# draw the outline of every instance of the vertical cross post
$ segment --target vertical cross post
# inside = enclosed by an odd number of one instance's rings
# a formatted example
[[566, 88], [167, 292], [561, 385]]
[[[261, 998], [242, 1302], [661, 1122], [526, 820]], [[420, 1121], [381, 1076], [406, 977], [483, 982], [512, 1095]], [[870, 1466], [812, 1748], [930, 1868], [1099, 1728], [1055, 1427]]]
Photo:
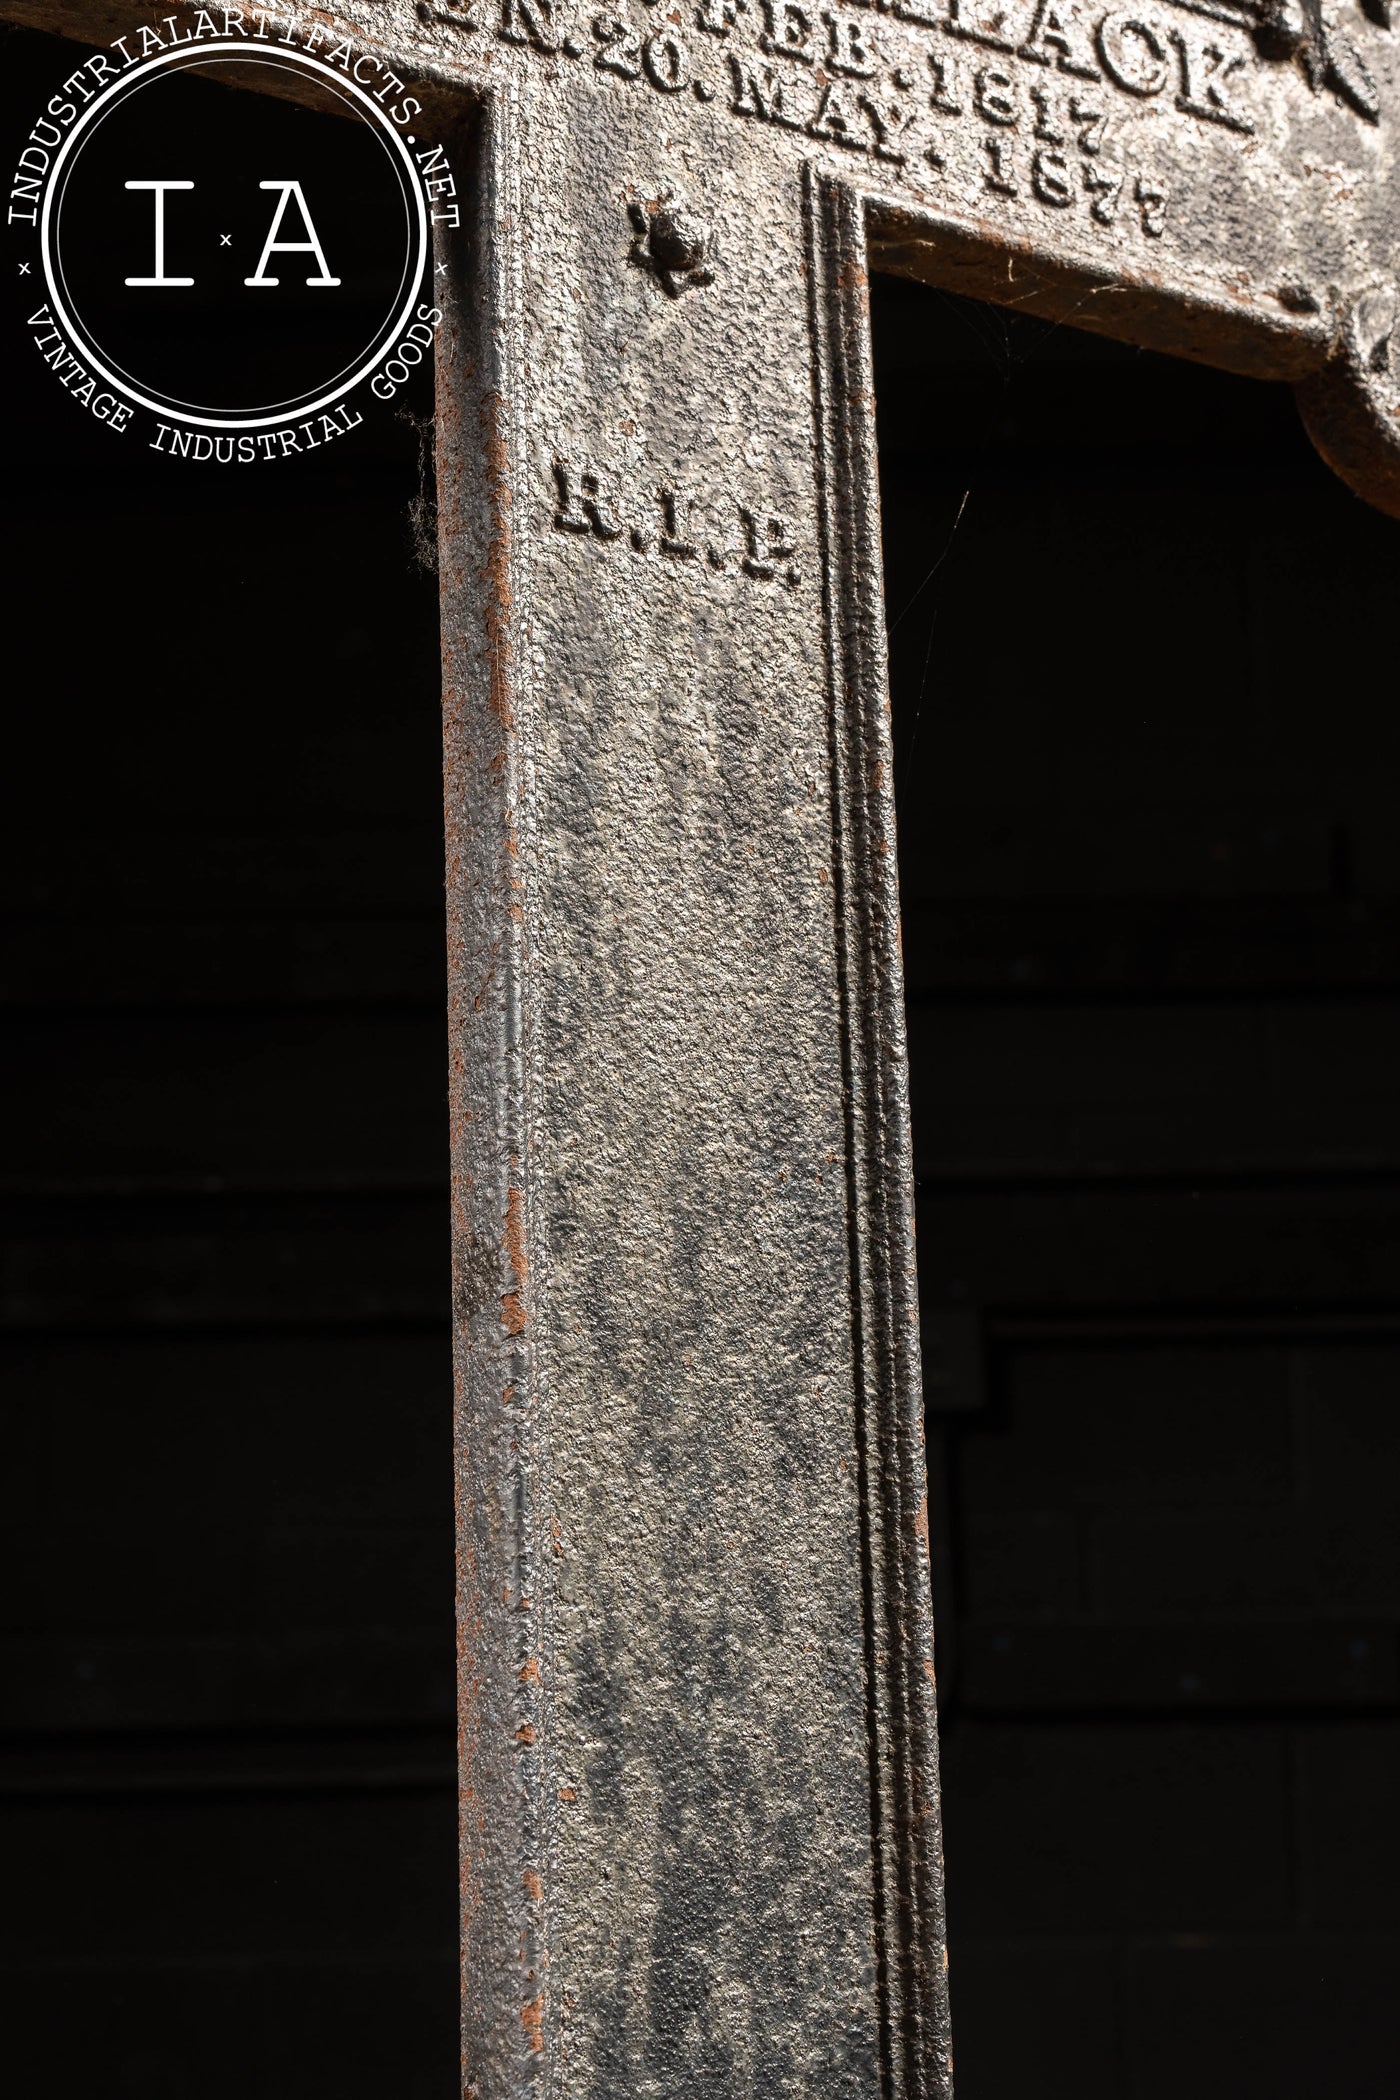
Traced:
[[611, 96], [607, 81], [528, 76], [486, 96], [474, 134], [476, 215], [439, 362], [457, 1312], [465, 2075], [474, 2094], [944, 2093], [949, 2089], [908, 1134], [860, 207], [762, 129], [737, 152]]

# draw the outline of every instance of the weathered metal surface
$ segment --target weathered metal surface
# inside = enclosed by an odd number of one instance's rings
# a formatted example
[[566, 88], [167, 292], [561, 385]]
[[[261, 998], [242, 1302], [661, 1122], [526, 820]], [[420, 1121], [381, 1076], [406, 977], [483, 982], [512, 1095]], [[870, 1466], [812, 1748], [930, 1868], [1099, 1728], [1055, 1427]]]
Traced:
[[[1062, 0], [901, 0], [892, 10], [761, 0], [361, 4], [283, 14], [376, 49], [434, 97], [469, 189], [468, 239], [442, 257], [439, 443], [449, 851], [460, 1482], [465, 2085], [488, 2100], [539, 2088], [573, 2097], [949, 2092], [907, 1120], [865, 294], [868, 241], [883, 265], [1243, 371], [1298, 381], [1318, 444], [1363, 493], [1396, 509], [1394, 40], [1382, 20], [1310, 1], [1152, 0], [1122, 9]], [[105, 41], [141, 13], [77, 0], [4, 0], [11, 18]]]
[[[610, 155], [595, 170], [589, 206], [604, 215], [667, 207], [665, 168], [684, 172], [694, 196], [679, 205], [703, 223], [708, 189], [722, 179], [764, 182], [773, 166], [824, 165], [868, 202], [878, 264], [1170, 351], [1302, 385], [1306, 419], [1322, 451], [1370, 502], [1400, 508], [1400, 350], [1395, 349], [1397, 44], [1389, 0], [994, 0], [898, 0], [825, 6], [814, 0], [622, 0], [602, 10], [585, 0], [347, 0], [332, 9], [288, 4], [279, 10], [232, 9], [235, 18], [301, 24], [329, 51], [340, 34], [447, 91], [500, 92], [529, 101], [541, 120], [642, 149], [651, 171], [640, 177]], [[3, 0], [3, 17], [103, 42], [151, 16], [132, 0]], [[189, 29], [200, 11], [187, 6], [168, 19]]]
[[495, 99], [479, 129], [480, 271], [454, 294], [445, 374], [443, 501], [461, 1292], [468, 2074], [493, 2094], [537, 2075], [576, 2093], [936, 2090], [946, 2083], [928, 1621], [904, 1091], [858, 215], [842, 192], [776, 154], [758, 182], [717, 167], [705, 203], [712, 280], [671, 296], [624, 207], [692, 190], [698, 172], [647, 134], [629, 139], [603, 83], [565, 127], [526, 94]]

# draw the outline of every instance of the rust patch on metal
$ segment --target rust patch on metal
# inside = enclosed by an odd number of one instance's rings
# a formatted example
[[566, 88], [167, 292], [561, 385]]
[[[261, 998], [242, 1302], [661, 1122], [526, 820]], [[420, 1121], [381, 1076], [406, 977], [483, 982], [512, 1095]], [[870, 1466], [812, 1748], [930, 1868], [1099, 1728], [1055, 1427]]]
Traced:
[[523, 1331], [525, 1324], [524, 1290], [529, 1267], [525, 1241], [523, 1192], [517, 1186], [508, 1190], [503, 1246], [513, 1274], [513, 1287], [502, 1295], [503, 1320], [508, 1334], [515, 1335]]

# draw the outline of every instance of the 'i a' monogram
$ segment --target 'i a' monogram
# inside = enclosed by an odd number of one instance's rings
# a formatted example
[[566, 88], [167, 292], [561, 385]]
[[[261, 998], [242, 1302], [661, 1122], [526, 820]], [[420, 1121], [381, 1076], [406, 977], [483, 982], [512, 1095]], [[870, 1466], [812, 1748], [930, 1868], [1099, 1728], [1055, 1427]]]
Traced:
[[[299, 180], [261, 180], [260, 190], [280, 192], [256, 272], [242, 281], [249, 288], [277, 287], [281, 279], [267, 274], [268, 261], [277, 253], [314, 254], [320, 274], [306, 277], [307, 287], [338, 287], [343, 280], [331, 274]], [[154, 270], [151, 276], [126, 276], [125, 285], [131, 288], [182, 288], [194, 286], [194, 277], [166, 274], [166, 198], [169, 193], [193, 191], [194, 181], [179, 179], [132, 179], [125, 182], [126, 190], [153, 192], [154, 212]], [[279, 239], [289, 204], [294, 197], [306, 238], [301, 240]]]

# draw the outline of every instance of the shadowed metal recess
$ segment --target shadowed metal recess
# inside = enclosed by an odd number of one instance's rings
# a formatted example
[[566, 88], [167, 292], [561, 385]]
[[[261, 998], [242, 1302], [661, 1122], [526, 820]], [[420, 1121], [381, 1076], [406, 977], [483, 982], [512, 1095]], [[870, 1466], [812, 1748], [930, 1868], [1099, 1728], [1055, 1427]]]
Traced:
[[[1362, 496], [1400, 514], [1400, 355], [1393, 349], [1397, 58], [1386, 6], [1164, 0], [1125, 10], [1071, 0], [905, 0], [891, 10], [779, 0], [621, 0], [613, 13], [573, 0], [367, 1], [275, 12], [387, 57], [450, 140], [467, 202], [439, 261], [439, 466], [453, 1098], [465, 2090], [480, 2097], [950, 2094], [910, 1166], [866, 293], [871, 264], [1239, 372], [1295, 382], [1314, 441]], [[8, 19], [104, 44], [145, 17], [123, 0], [4, 0]]]

